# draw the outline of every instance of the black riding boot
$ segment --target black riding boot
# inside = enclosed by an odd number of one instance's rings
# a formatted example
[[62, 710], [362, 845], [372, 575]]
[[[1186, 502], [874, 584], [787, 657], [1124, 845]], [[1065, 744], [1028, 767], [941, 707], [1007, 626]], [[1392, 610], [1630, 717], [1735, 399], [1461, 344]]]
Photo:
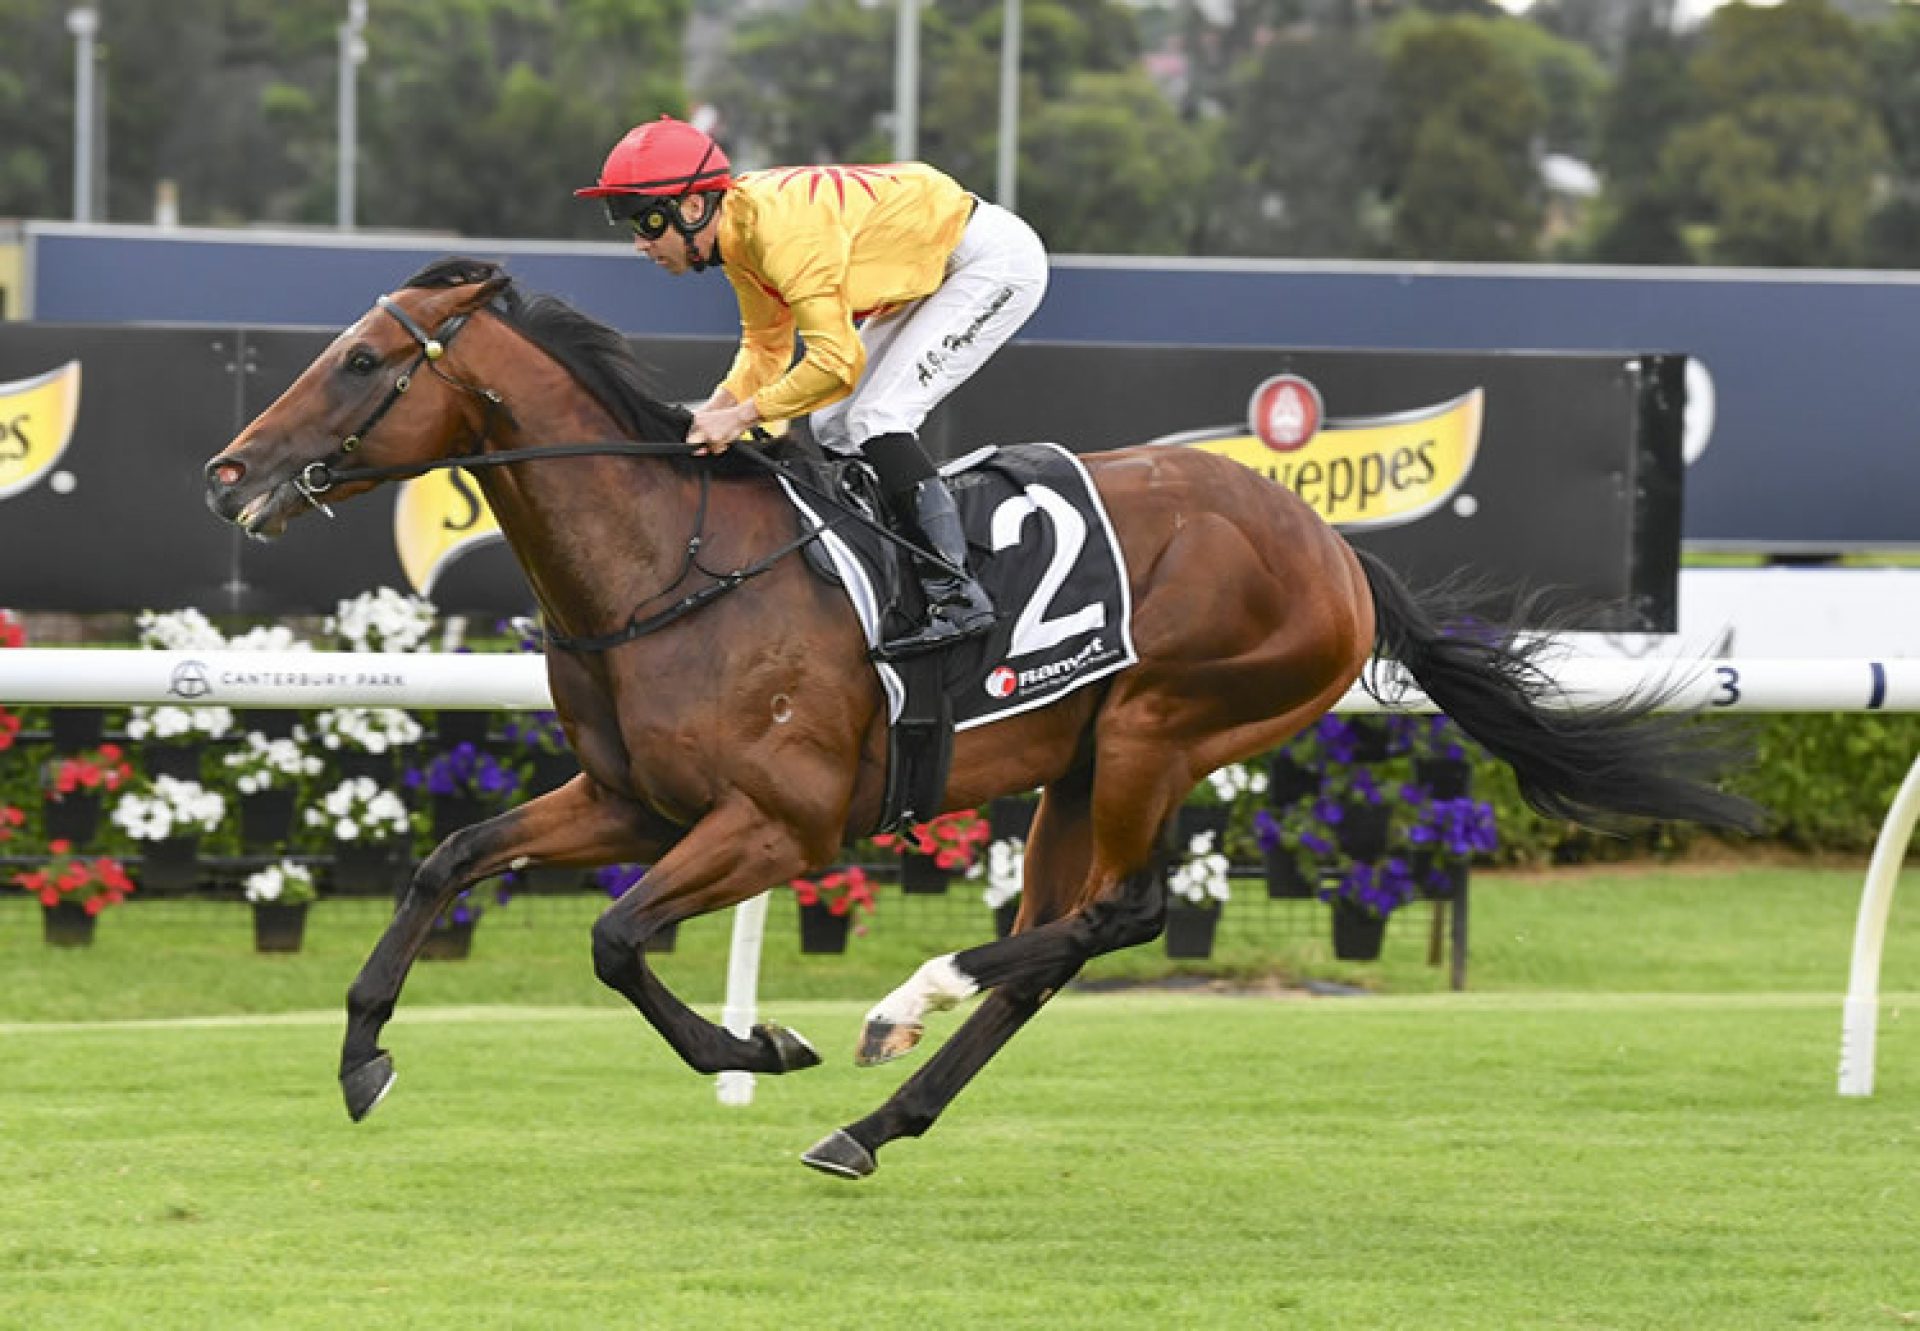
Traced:
[[923, 627], [905, 636], [882, 644], [879, 654], [884, 660], [896, 660], [926, 653], [989, 630], [997, 620], [991, 598], [967, 571], [967, 546], [958, 509], [943, 479], [936, 474], [916, 484], [911, 493], [911, 511], [900, 515], [905, 524], [915, 528], [925, 545], [962, 573], [958, 577], [946, 569], [917, 560], [916, 567], [927, 603], [927, 620]]

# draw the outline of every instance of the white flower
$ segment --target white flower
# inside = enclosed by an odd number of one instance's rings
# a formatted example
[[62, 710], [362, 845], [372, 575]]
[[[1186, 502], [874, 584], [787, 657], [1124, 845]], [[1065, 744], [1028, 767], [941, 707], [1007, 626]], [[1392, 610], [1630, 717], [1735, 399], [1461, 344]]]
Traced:
[[303, 816], [307, 826], [329, 830], [334, 839], [344, 841], [383, 840], [404, 834], [410, 828], [410, 814], [405, 804], [395, 792], [384, 788], [371, 778], [362, 776], [347, 779], [323, 796], [318, 805], [305, 810]]
[[192, 708], [164, 705], [155, 707], [137, 706], [132, 708], [126, 729], [129, 737], [136, 740], [185, 741], [222, 737], [232, 729], [233, 713], [226, 707], [196, 707]]
[[291, 861], [283, 860], [249, 875], [244, 881], [245, 897], [247, 901], [257, 903], [273, 903], [289, 897], [293, 902], [312, 900], [314, 893], [311, 872], [304, 866]]
[[181, 651], [217, 649], [225, 645], [224, 636], [200, 610], [190, 608], [169, 612], [141, 611], [137, 617], [141, 647]]
[[232, 650], [272, 652], [305, 652], [313, 650], [311, 643], [295, 634], [293, 630], [283, 625], [263, 626], [251, 629], [230, 639], [226, 646]]
[[429, 600], [383, 587], [337, 603], [335, 614], [324, 620], [324, 630], [343, 638], [354, 651], [388, 651], [399, 652], [424, 650], [434, 627], [437, 612]]
[[130, 789], [122, 795], [113, 808], [111, 819], [135, 840], [156, 841], [178, 836], [210, 833], [223, 821], [226, 811], [225, 797], [194, 782], [161, 775], [144, 787]]
[[1207, 779], [1218, 800], [1223, 803], [1233, 803], [1240, 795], [1248, 793], [1259, 794], [1267, 791], [1268, 777], [1264, 768], [1249, 768], [1240, 764], [1231, 764], [1208, 774]]
[[351, 749], [375, 754], [418, 742], [425, 732], [410, 714], [402, 710], [386, 708], [338, 708], [317, 713], [314, 718], [321, 743], [330, 750]]
[[997, 909], [1019, 895], [1023, 888], [1024, 858], [1024, 839], [1015, 837], [995, 840], [989, 844], [985, 858], [970, 867], [967, 874], [969, 878], [985, 877], [987, 884], [981, 898], [989, 909]]
[[223, 755], [223, 765], [236, 773], [236, 784], [242, 792], [250, 794], [294, 783], [301, 778], [318, 775], [324, 768], [322, 761], [301, 747], [306, 737], [303, 729], [296, 726], [292, 737], [270, 739], [257, 732], [247, 732], [241, 746]]
[[1226, 856], [1213, 850], [1214, 832], [1206, 831], [1193, 837], [1188, 848], [1188, 858], [1168, 875], [1168, 888], [1173, 895], [1197, 904], [1228, 901], [1230, 894], [1229, 875], [1230, 865]]

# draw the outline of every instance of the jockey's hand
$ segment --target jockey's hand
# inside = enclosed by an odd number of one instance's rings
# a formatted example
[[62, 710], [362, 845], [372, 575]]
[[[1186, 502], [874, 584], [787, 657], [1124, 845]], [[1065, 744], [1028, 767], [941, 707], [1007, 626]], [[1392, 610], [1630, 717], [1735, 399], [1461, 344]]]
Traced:
[[696, 456], [723, 454], [739, 438], [759, 421], [759, 413], [750, 398], [748, 402], [695, 410], [687, 435], [687, 442], [697, 445], [694, 451]]

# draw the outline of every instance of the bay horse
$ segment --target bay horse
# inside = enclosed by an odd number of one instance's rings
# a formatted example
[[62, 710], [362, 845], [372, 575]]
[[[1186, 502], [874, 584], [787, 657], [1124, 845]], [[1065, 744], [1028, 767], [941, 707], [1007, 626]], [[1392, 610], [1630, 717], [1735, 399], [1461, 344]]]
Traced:
[[[847, 599], [792, 553], [805, 538], [795, 511], [764, 470], [689, 456], [687, 411], [652, 397], [621, 336], [551, 296], [522, 292], [495, 264], [451, 258], [428, 267], [342, 332], [284, 393], [205, 466], [210, 509], [256, 538], [277, 538], [297, 516], [439, 465], [470, 467], [528, 580], [550, 635], [545, 660], [555, 706], [582, 771], [562, 787], [445, 838], [420, 866], [350, 990], [339, 1077], [351, 1118], [361, 1120], [390, 1089], [395, 1071], [378, 1040], [435, 915], [474, 882], [527, 864], [652, 866], [592, 927], [593, 966], [697, 1072], [789, 1073], [820, 1061], [801, 1035], [769, 1022], [740, 1037], [696, 1014], [649, 969], [645, 943], [660, 930], [831, 865], [846, 842], [873, 832], [882, 807], [889, 719], [865, 640]], [[1156, 851], [1181, 801], [1211, 771], [1277, 747], [1334, 707], [1375, 652], [1392, 659], [1475, 740], [1511, 767], [1535, 808], [1574, 820], [1673, 819], [1749, 827], [1758, 811], [1712, 785], [1726, 758], [1647, 697], [1594, 713], [1554, 708], [1528, 646], [1511, 632], [1450, 633], [1439, 593], [1415, 594], [1379, 560], [1360, 553], [1289, 490], [1228, 459], [1180, 447], [1145, 446], [1084, 457], [1123, 549], [1138, 663], [1049, 705], [958, 734], [942, 810], [975, 807], [994, 797], [1039, 788], [1017, 924], [1010, 936], [930, 960], [869, 1012], [855, 1059], [878, 1063], [913, 1048], [927, 1013], [986, 994], [948, 1041], [875, 1112], [830, 1133], [801, 1158], [830, 1175], [865, 1177], [888, 1141], [923, 1134], [970, 1079], [1092, 957], [1158, 937], [1167, 907]]]

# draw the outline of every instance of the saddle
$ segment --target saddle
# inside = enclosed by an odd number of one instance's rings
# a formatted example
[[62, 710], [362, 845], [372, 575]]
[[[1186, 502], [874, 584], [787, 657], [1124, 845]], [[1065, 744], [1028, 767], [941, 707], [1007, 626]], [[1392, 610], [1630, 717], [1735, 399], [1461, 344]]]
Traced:
[[[1035, 443], [981, 449], [941, 468], [967, 531], [971, 570], [986, 586], [1001, 614], [993, 630], [923, 657], [874, 665], [889, 701], [890, 731], [887, 788], [879, 830], [886, 831], [932, 816], [945, 789], [954, 733], [1047, 704], [1134, 663], [1127, 570], [1103, 506], [1079, 460], [1057, 444]], [[809, 568], [847, 593], [872, 648], [918, 620], [924, 608], [909, 551], [869, 526], [840, 519], [804, 547]], [[804, 521], [822, 527], [837, 506], [890, 530], [875, 474], [860, 460], [829, 459], [796, 446], [787, 454], [782, 484]]]

